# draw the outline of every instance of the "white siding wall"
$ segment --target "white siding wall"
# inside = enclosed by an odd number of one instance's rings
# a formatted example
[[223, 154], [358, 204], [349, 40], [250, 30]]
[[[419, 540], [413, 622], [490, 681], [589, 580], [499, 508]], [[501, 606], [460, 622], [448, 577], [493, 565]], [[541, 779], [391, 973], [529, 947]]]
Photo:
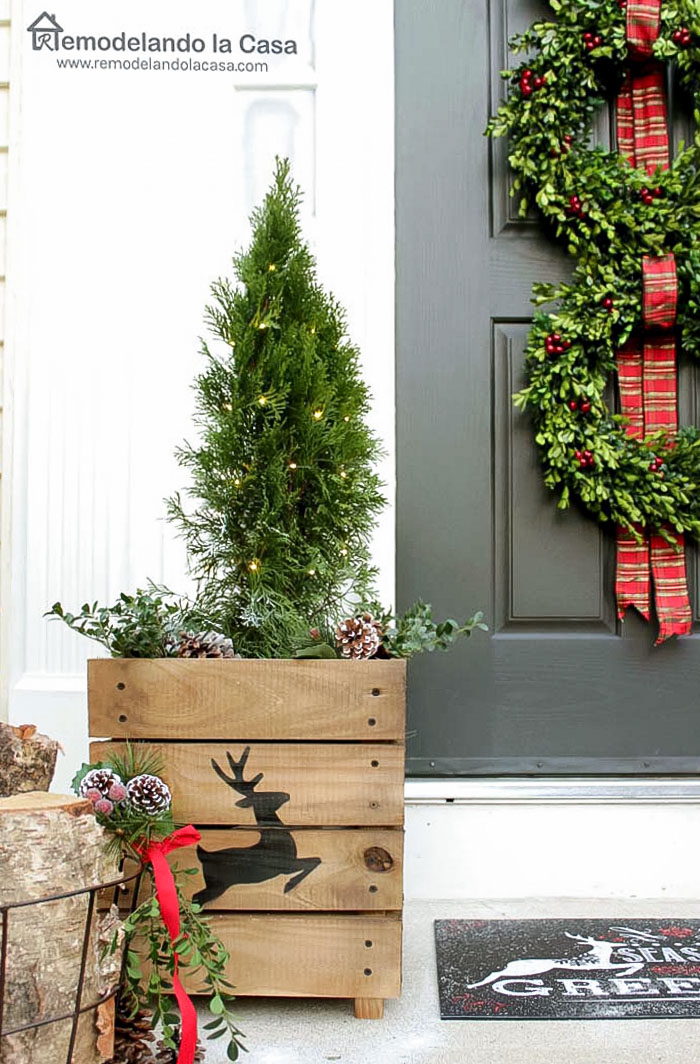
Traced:
[[[64, 0], [55, 15], [67, 32], [183, 34], [295, 38], [300, 55], [271, 64], [268, 75], [180, 72], [58, 70], [53, 57], [32, 51], [26, 28], [40, 12], [33, 2], [12, 3], [12, 117], [16, 140], [11, 157], [10, 313], [6, 378], [12, 389], [12, 476], [3, 496], [11, 516], [11, 544], [4, 546], [5, 698], [10, 721], [32, 721], [61, 740], [67, 750], [55, 783], [63, 789], [86, 750], [84, 663], [96, 648], [41, 615], [57, 599], [72, 608], [87, 600], [108, 601], [150, 578], [183, 588], [185, 556], [163, 518], [162, 498], [184, 481], [173, 459], [174, 447], [190, 430], [193, 377], [210, 281], [229, 270], [230, 255], [249, 235], [247, 215], [269, 185], [275, 153], [291, 156], [295, 177], [306, 191], [305, 226], [318, 257], [321, 279], [347, 307], [352, 337], [362, 349], [368, 383], [375, 397], [374, 423], [391, 451], [382, 471], [393, 493], [393, 41], [391, 0], [210, 0], [200, 7], [177, 0], [125, 0], [113, 10], [88, 0]], [[375, 540], [384, 599], [393, 599], [393, 515], [389, 507]], [[0, 113], [0, 148], [6, 142]]]

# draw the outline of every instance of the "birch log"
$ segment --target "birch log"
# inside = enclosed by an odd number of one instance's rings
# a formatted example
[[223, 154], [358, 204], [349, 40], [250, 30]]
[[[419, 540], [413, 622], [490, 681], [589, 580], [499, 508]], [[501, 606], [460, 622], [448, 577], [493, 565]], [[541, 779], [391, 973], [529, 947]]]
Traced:
[[[33, 792], [0, 799], [0, 904], [37, 899], [117, 879], [116, 863], [104, 854], [105, 832], [97, 823], [90, 802], [73, 797]], [[3, 1010], [4, 1031], [74, 1010], [89, 895], [8, 910], [7, 965]], [[0, 1038], [0, 1064], [66, 1064], [72, 1023], [67, 1020]], [[115, 920], [111, 913], [98, 917], [96, 912], [90, 938], [82, 999], [83, 1006], [95, 1001], [118, 979], [118, 961], [100, 961], [100, 941], [105, 939], [104, 921]], [[71, 1064], [98, 1064], [109, 1055], [102, 1042], [102, 1053], [98, 1048], [97, 1014], [92, 1010], [81, 1017]]]
[[36, 791], [48, 791], [54, 773], [57, 754], [60, 747], [58, 742], [38, 733], [34, 725], [25, 725], [17, 727], [0, 722], [0, 799], [23, 792]]

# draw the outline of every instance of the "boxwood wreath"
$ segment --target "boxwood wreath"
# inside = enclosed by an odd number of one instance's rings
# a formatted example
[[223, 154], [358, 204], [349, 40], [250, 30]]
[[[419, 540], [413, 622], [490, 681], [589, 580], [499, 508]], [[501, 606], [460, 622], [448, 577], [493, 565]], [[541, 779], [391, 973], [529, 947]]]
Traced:
[[[668, 170], [658, 169], [651, 177], [616, 153], [589, 145], [592, 120], [601, 106], [619, 91], [628, 61], [625, 0], [580, 3], [550, 0], [558, 21], [540, 21], [510, 41], [512, 51], [528, 55], [516, 69], [502, 72], [512, 85], [507, 98], [487, 128], [488, 135], [509, 137], [509, 161], [515, 173], [513, 191], [520, 196], [521, 215], [534, 203], [577, 262], [570, 283], [534, 286], [535, 306], [556, 300], [556, 309], [549, 313], [537, 309], [526, 349], [527, 386], [515, 396], [516, 406], [531, 413], [547, 486], [560, 493], [559, 508], [567, 508], [574, 497], [600, 522], [614, 521], [638, 538], [641, 524], [672, 541], [667, 527], [699, 537], [700, 529], [700, 434], [695, 427], [683, 427], [672, 438], [660, 431], [638, 440], [626, 435], [624, 418], [610, 411], [604, 395], [616, 351], [642, 323], [642, 256], [674, 253], [678, 280], [677, 337], [687, 356], [700, 358], [700, 137], [681, 149]], [[653, 49], [656, 59], [676, 63], [682, 87], [691, 95], [696, 125], [700, 119], [700, 5], [690, 0], [663, 0], [660, 33]]]

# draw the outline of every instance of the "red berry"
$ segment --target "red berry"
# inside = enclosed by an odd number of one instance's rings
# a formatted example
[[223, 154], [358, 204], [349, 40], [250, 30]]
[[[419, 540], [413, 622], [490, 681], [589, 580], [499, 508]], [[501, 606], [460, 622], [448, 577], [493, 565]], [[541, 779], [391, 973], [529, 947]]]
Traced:
[[583, 38], [585, 41], [592, 40], [593, 36], [594, 35], [590, 32], [584, 32], [583, 34]]
[[533, 83], [535, 89], [537, 89], [541, 88], [544, 83], [543, 78], [539, 76], [536, 76]]
[[674, 42], [679, 43], [680, 41], [682, 36], [681, 31], [677, 29], [673, 33], [672, 38]]
[[663, 196], [663, 189], [660, 187], [656, 187], [653, 191], [653, 195], [658, 198]]
[[521, 89], [523, 96], [529, 97], [532, 93], [533, 90], [529, 84], [521, 84]]
[[581, 460], [583, 456], [581, 451], [577, 449], [576, 451], [575, 449], [575, 457], [579, 460]]
[[563, 342], [563, 347], [566, 351], [567, 350], [572, 346], [572, 342], [570, 340], [566, 340], [564, 341]]
[[595, 36], [593, 40], [594, 40], [594, 45], [597, 46], [601, 45], [603, 42], [603, 38], [599, 36]]
[[525, 79], [529, 79], [531, 78], [533, 73], [531, 69], [527, 68], [522, 73], [522, 78]]
[[546, 75], [542, 75], [541, 78], [541, 84], [544, 85], [547, 83], [547, 77]]
[[571, 411], [576, 411], [578, 408], [578, 401], [576, 400], [570, 400], [568, 405]]
[[584, 413], [588, 413], [591, 409], [591, 404], [588, 400], [581, 403], [580, 409]]
[[555, 332], [551, 334], [551, 339], [557, 343], [561, 341], [561, 336], [560, 334]]
[[570, 145], [573, 141], [573, 137], [574, 136], [566, 134], [563, 139], [566, 144]]
[[602, 306], [607, 309], [611, 309], [613, 306], [613, 300], [610, 296], [606, 296], [602, 301]]

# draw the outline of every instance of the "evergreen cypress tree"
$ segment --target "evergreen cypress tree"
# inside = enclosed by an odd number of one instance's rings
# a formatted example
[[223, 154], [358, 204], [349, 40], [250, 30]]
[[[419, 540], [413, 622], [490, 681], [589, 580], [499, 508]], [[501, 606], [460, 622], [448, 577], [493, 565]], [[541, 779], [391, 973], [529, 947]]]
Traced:
[[369, 561], [368, 540], [384, 500], [374, 465], [382, 449], [365, 422], [370, 397], [359, 373], [358, 351], [347, 338], [344, 311], [317, 283], [314, 260], [301, 234], [299, 219], [300, 190], [291, 181], [288, 161], [277, 160], [275, 178], [262, 206], [253, 212], [251, 246], [232, 260], [237, 284], [221, 279], [212, 286], [214, 304], [207, 308], [208, 323], [230, 351], [223, 359], [203, 344], [206, 367], [196, 381], [196, 421], [201, 435], [197, 445], [184, 444], [177, 459], [191, 473], [194, 508], [189, 511], [178, 494], [168, 501], [169, 514], [186, 541], [191, 569], [198, 582], [198, 604], [209, 619], [233, 639], [236, 649], [247, 655], [285, 656], [311, 624], [322, 628], [340, 619], [371, 592], [374, 573]]

